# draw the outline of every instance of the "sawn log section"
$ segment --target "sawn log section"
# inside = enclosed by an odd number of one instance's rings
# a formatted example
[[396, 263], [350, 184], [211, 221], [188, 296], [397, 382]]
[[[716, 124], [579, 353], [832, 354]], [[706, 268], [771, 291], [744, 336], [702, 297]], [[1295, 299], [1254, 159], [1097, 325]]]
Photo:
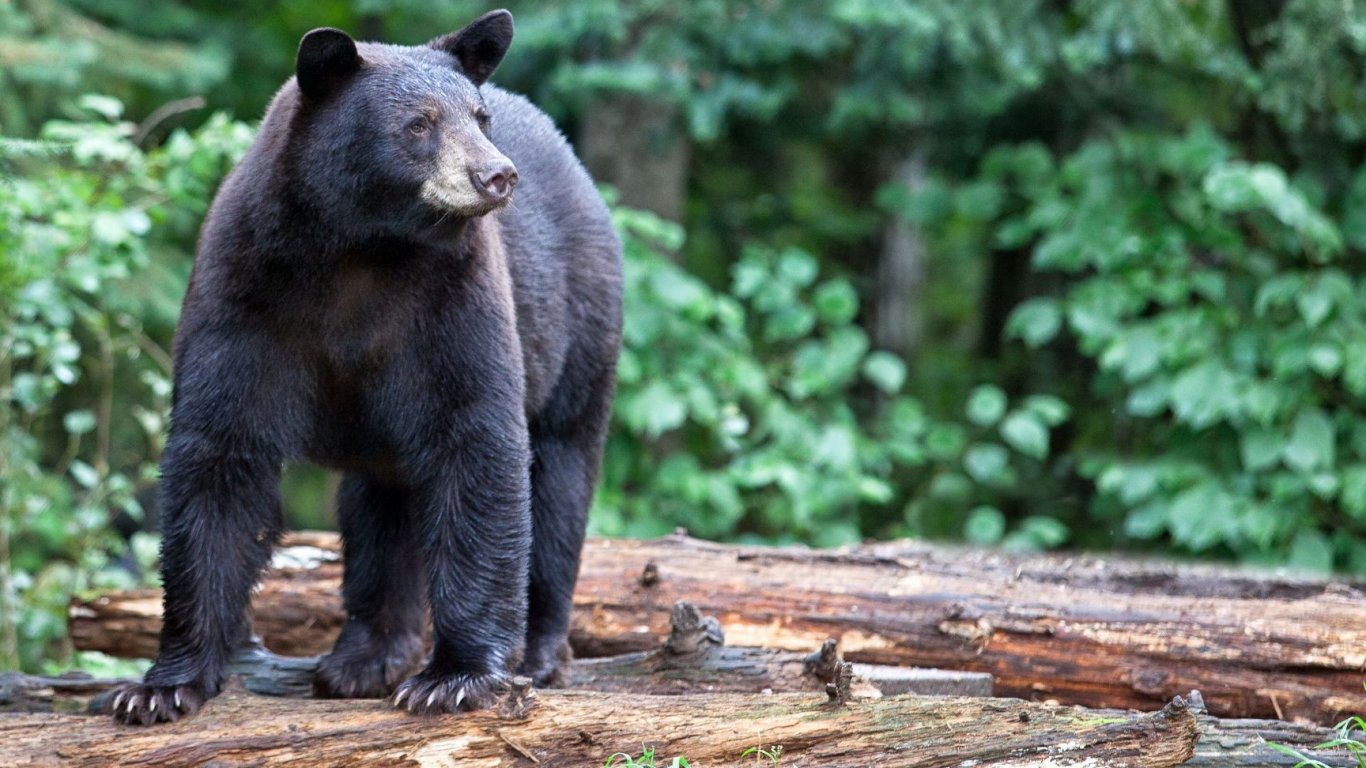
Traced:
[[[669, 611], [680, 598], [719, 618], [729, 644], [808, 652], [833, 636], [848, 661], [989, 672], [998, 695], [1111, 708], [1157, 709], [1175, 696], [1198, 688], [1212, 714], [1222, 717], [1304, 718], [1324, 725], [1366, 709], [1361, 680], [1366, 662], [1366, 602], [1359, 585], [1227, 570], [1049, 556], [1014, 556], [901, 542], [837, 551], [725, 546], [676, 536], [650, 541], [594, 540], [586, 548], [575, 604], [574, 647], [584, 657], [653, 649], [668, 630]], [[325, 534], [296, 534], [287, 541], [254, 601], [256, 628], [272, 651], [303, 656], [326, 651], [342, 620], [335, 538]], [[73, 603], [71, 632], [78, 648], [145, 657], [155, 652], [160, 606], [158, 593], [143, 591]]]

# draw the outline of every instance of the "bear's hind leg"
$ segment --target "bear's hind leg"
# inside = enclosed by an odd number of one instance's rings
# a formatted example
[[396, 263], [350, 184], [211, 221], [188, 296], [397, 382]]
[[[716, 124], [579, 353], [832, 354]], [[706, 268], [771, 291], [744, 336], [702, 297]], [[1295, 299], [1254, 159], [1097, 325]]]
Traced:
[[415, 540], [408, 491], [368, 477], [350, 474], [344, 476], [338, 496], [338, 516], [344, 544], [343, 600], [348, 619], [332, 651], [321, 660], [313, 683], [319, 697], [346, 698], [383, 698], [422, 661], [423, 583], [421, 552]]

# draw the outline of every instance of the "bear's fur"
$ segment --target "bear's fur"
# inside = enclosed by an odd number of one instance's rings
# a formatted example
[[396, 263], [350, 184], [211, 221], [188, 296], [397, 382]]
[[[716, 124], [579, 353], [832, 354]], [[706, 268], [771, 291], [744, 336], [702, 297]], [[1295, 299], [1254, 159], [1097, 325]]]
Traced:
[[[489, 705], [514, 671], [551, 683], [567, 653], [570, 601], [609, 414], [621, 331], [621, 247], [593, 183], [551, 121], [525, 99], [485, 84], [512, 40], [511, 14], [498, 10], [422, 48], [354, 42], [340, 30], [314, 30], [301, 41], [295, 75], [273, 99], [254, 144], [222, 185], [204, 225], [177, 335], [171, 429], [162, 465], [164, 624], [159, 655], [142, 684], [122, 690], [111, 700], [116, 719], [144, 724], [187, 716], [219, 691], [228, 653], [247, 636], [244, 608], [282, 527], [278, 481], [283, 463], [301, 457], [344, 471], [337, 506], [345, 553], [344, 604], [349, 617], [332, 653], [322, 660], [314, 688], [323, 696], [387, 696], [414, 712], [450, 712]], [[433, 647], [424, 669], [408, 678], [422, 660], [424, 604], [430, 608]]]

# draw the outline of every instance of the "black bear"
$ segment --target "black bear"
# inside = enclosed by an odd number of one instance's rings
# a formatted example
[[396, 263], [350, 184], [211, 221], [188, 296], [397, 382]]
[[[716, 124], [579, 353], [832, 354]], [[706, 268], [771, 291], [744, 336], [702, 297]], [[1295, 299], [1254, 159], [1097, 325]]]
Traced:
[[[315, 29], [300, 41], [295, 76], [276, 95], [247, 154], [224, 182], [205, 221], [177, 335], [171, 427], [162, 465], [164, 623], [159, 654], [142, 684], [121, 690], [110, 701], [118, 721], [146, 724], [185, 717], [219, 691], [226, 657], [247, 636], [248, 597], [282, 528], [278, 480], [284, 462], [300, 457], [344, 471], [337, 509], [344, 544], [346, 625], [314, 680], [320, 696], [386, 697], [413, 712], [451, 712], [488, 706], [514, 673], [551, 683], [567, 654], [570, 602], [610, 411], [621, 332], [621, 245], [593, 183], [549, 118], [523, 98], [485, 84], [512, 42], [512, 16], [497, 10], [421, 48], [356, 42], [338, 29]], [[430, 610], [433, 647], [422, 671], [425, 607]]]

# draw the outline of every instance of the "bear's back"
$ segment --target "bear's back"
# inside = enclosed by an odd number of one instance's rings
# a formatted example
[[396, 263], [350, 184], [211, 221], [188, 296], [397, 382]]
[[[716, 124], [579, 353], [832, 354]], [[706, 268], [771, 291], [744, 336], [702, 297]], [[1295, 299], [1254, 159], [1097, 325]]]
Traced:
[[525, 98], [488, 84], [481, 89], [493, 119], [492, 142], [513, 161], [520, 177], [511, 205], [493, 213], [509, 257], [521, 338], [527, 367], [529, 412], [538, 412], [568, 363], [614, 358], [619, 343], [621, 316], [621, 248], [607, 208], [586, 170], [552, 120]]

